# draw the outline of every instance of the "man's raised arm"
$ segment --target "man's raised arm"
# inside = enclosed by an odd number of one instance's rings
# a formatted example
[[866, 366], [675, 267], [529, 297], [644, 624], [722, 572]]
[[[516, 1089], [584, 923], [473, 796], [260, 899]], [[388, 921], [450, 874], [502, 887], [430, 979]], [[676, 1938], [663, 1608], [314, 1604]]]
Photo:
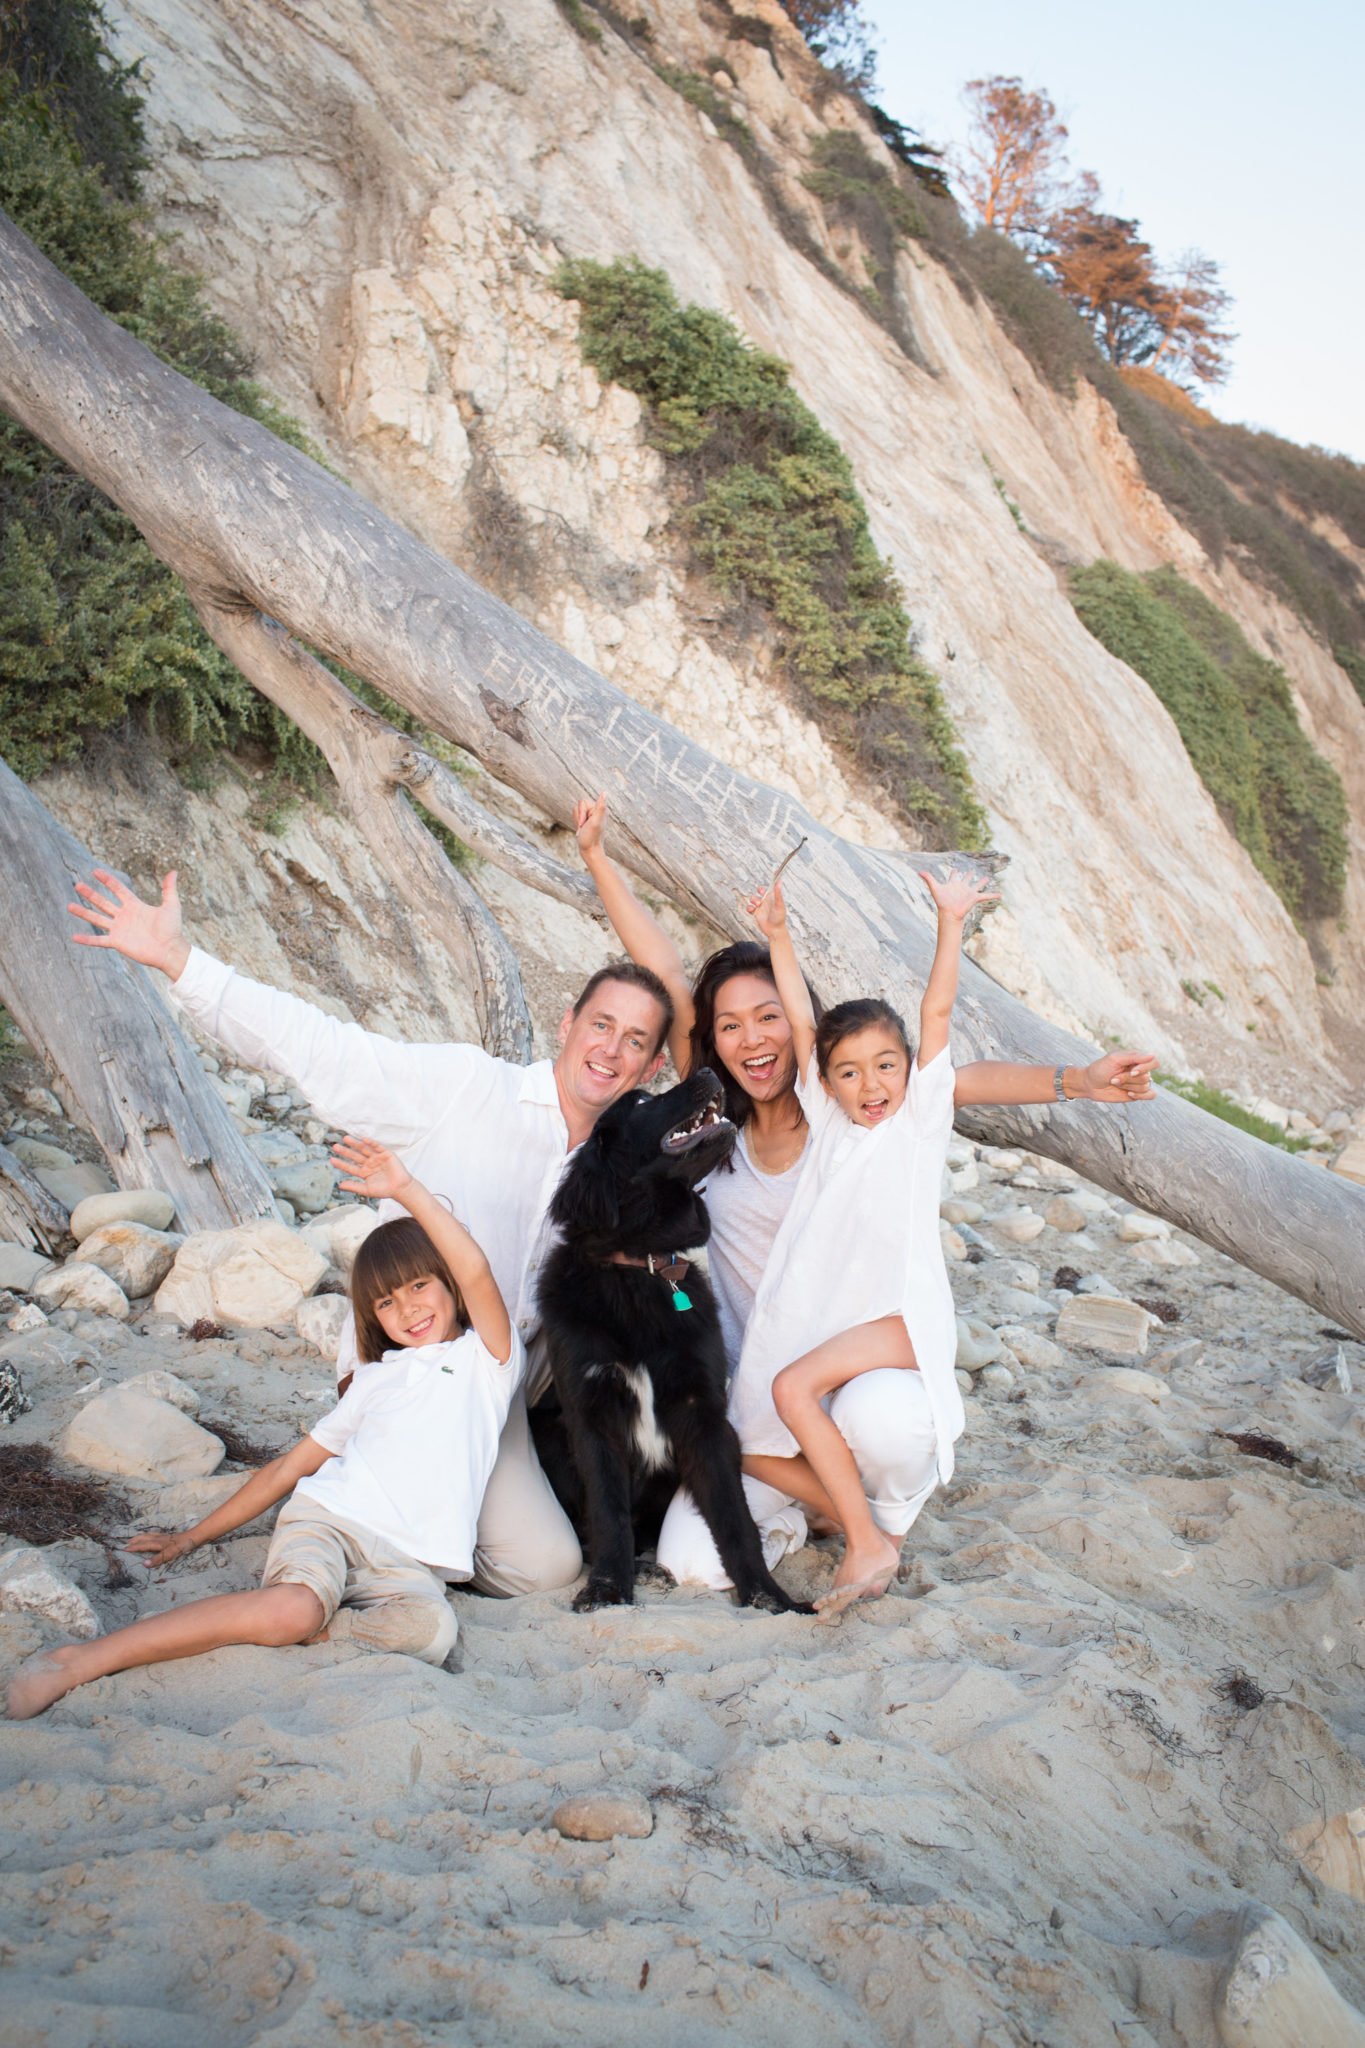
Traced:
[[80, 901], [67, 908], [95, 930], [75, 936], [77, 944], [110, 948], [171, 978], [173, 999], [197, 1025], [243, 1063], [290, 1075], [325, 1120], [385, 1145], [403, 1148], [431, 1129], [434, 1119], [433, 1083], [448, 1094], [462, 1078], [457, 1068], [487, 1058], [473, 1046], [409, 1046], [336, 1019], [304, 1000], [250, 980], [189, 944], [183, 931], [175, 872], [164, 879], [160, 904], [145, 903], [108, 871], [95, 869], [97, 888], [79, 881], [75, 885]]

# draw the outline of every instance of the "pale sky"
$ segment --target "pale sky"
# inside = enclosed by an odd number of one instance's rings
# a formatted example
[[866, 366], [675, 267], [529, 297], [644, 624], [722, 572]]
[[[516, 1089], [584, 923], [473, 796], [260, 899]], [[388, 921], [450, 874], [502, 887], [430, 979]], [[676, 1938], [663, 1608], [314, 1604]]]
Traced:
[[1237, 334], [1229, 383], [1197, 395], [1218, 415], [1365, 459], [1365, 387], [1360, 336], [1365, 309], [1359, 204], [1365, 182], [1361, 81], [1365, 76], [1365, 10], [1342, 0], [1305, 0], [1297, 8], [1262, 0], [1154, 0], [1138, 11], [1106, 0], [1053, 0], [1027, 7], [1014, 0], [969, 0], [961, 7], [916, 0], [862, 0], [881, 42], [878, 99], [887, 111], [937, 142], [961, 140], [968, 122], [959, 97], [966, 80], [999, 72], [1048, 90], [1070, 132], [1070, 164], [1100, 176], [1105, 210], [1137, 218], [1160, 260], [1195, 245], [1217, 260], [1234, 302], [1229, 323]]

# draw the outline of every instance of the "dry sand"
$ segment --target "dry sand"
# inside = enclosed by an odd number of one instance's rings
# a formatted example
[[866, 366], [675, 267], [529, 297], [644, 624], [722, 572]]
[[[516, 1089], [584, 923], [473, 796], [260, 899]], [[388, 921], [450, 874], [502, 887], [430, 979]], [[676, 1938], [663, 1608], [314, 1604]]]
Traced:
[[[1202, 1337], [1203, 1361], [1156, 1369], [1165, 1399], [1122, 1393], [1079, 1355], [1006, 1395], [972, 1397], [956, 1482], [911, 1532], [894, 1594], [830, 1627], [736, 1610], [721, 1596], [642, 1588], [636, 1608], [575, 1617], [568, 1594], [503, 1603], [457, 1594], [461, 1639], [448, 1672], [343, 1648], [236, 1650], [105, 1679], [1, 1737], [6, 2048], [229, 2048], [229, 2044], [700, 2044], [915, 2043], [917, 2048], [1218, 2044], [1213, 1996], [1248, 1904], [1283, 1913], [1349, 2000], [1365, 2007], [1365, 1905], [1300, 1864], [1285, 1837], [1364, 1802], [1365, 1398], [1302, 1384], [1297, 1365], [1322, 1343], [1317, 1315], [1212, 1253], [1188, 1271], [1152, 1273], [1098, 1226], [1090, 1259], [1130, 1293], [1174, 1299], [1182, 1314], [1152, 1349]], [[326, 1406], [328, 1369], [287, 1336], [196, 1344], [149, 1323], [147, 1336], [96, 1320], [24, 1340], [32, 1409], [8, 1439], [54, 1441], [96, 1368], [108, 1383], [171, 1362], [215, 1415], [282, 1445]], [[105, 1556], [88, 1541], [53, 1548], [111, 1627], [159, 1604], [253, 1583], [266, 1546], [253, 1532], [139, 1586], [110, 1588]], [[548, 1822], [562, 1796], [601, 1787], [646, 1795], [656, 1814], [652, 1837], [595, 1844], [562, 1841]], [[953, 1271], [963, 1309], [990, 1306], [1018, 1253]], [[0, 1677], [56, 1632], [30, 1616], [0, 1615]], [[1290, 1443], [1304, 1462], [1289, 1470], [1244, 1454], [1212, 1432], [1252, 1427]], [[781, 1568], [789, 1584], [817, 1590], [834, 1572], [833, 1548], [813, 1545]], [[1072, 1256], [1050, 1230], [1039, 1264]]]

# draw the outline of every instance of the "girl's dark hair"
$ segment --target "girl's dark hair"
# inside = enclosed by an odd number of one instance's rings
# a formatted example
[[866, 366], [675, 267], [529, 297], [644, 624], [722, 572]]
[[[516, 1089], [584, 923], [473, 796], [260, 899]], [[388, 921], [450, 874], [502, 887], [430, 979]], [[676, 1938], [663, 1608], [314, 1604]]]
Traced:
[[[754, 941], [739, 941], [714, 953], [703, 962], [693, 986], [694, 1019], [689, 1036], [689, 1073], [694, 1073], [702, 1066], [710, 1067], [720, 1079], [724, 1092], [727, 1118], [740, 1128], [753, 1113], [753, 1100], [736, 1082], [718, 1053], [715, 1037], [715, 1017], [718, 993], [728, 978], [748, 974], [756, 975], [776, 985], [769, 948]], [[820, 1001], [807, 981], [817, 1021], [822, 1014]]]
[[377, 1362], [391, 1345], [374, 1313], [374, 1304], [414, 1280], [430, 1274], [443, 1281], [455, 1300], [458, 1328], [469, 1329], [470, 1321], [463, 1297], [446, 1263], [425, 1230], [409, 1216], [381, 1224], [362, 1241], [353, 1263], [350, 1284], [359, 1362]]
[[849, 999], [832, 1007], [817, 1021], [816, 1052], [818, 1072], [822, 1078], [826, 1077], [833, 1053], [842, 1040], [874, 1025], [885, 1025], [896, 1033], [909, 1061], [914, 1057], [903, 1018], [882, 998]]

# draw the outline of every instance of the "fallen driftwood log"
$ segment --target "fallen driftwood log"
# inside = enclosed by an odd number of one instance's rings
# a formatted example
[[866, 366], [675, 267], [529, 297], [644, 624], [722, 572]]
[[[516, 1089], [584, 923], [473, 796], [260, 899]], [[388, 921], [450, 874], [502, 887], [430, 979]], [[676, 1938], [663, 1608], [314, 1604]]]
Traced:
[[21, 1245], [26, 1249], [52, 1254], [68, 1234], [69, 1214], [7, 1146], [0, 1145], [0, 1240]]
[[[817, 982], [837, 993], [882, 991], [904, 1008], [914, 1007], [934, 945], [910, 861], [842, 842], [787, 797], [723, 765], [563, 650], [315, 463], [175, 373], [93, 306], [0, 215], [0, 404], [129, 513], [155, 551], [183, 577], [207, 622], [270, 620], [334, 657], [460, 745], [549, 816], [568, 824], [575, 796], [607, 789], [616, 823], [611, 850], [648, 885], [721, 931], [740, 932], [734, 888], [757, 885], [802, 832], [811, 846], [788, 872], [786, 893], [799, 941]], [[1365, 1336], [1365, 1190], [1255, 1141], [1173, 1097], [1130, 1108], [1085, 1105], [973, 1113], [963, 1124], [974, 1135], [1029, 1145], [1190, 1230]], [[954, 1031], [955, 1055], [1057, 1064], [1092, 1058], [1093, 1050], [1034, 1015], [968, 961]]]
[[[90, 875], [92, 854], [60, 825], [8, 767], [0, 762], [0, 899], [6, 927], [0, 950], [0, 1000], [89, 1122], [122, 1188], [160, 1188], [172, 1197], [183, 1230], [219, 1229], [275, 1212], [270, 1185], [145, 970], [110, 952], [72, 946], [67, 908], [75, 880]], [[34, 1213], [23, 1221], [48, 1238], [65, 1235], [66, 1217], [49, 1218], [20, 1179], [6, 1171], [12, 1189], [22, 1189]], [[0, 1231], [30, 1243], [9, 1221], [0, 1206]]]

